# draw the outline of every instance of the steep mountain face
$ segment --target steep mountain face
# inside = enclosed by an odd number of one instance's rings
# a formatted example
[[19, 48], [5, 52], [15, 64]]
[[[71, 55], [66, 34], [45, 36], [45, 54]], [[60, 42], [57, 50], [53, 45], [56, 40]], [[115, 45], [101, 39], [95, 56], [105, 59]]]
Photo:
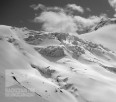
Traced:
[[[76, 36], [68, 34], [55, 32], [34, 31], [26, 28], [19, 28], [1, 25], [0, 28], [0, 90], [1, 90], [0, 94], [0, 98], [6, 102], [11, 102], [9, 101], [15, 102], [17, 99], [17, 102], [26, 102], [24, 101], [33, 102], [31, 101], [38, 102], [116, 102], [116, 71], [116, 51], [115, 49], [116, 39], [115, 35], [116, 31], [116, 25], [108, 25], [108, 23], [106, 27], [101, 27], [101, 22], [98, 27], [99, 29], [90, 33], [85, 34]], [[4, 94], [9, 94], [3, 90], [9, 88], [17, 89], [16, 88], [22, 89], [23, 88], [29, 90], [33, 96], [29, 96], [29, 100], [25, 98], [13, 97], [10, 101], [8, 96], [5, 97]], [[10, 94], [12, 97], [12, 92]], [[4, 84], [5, 81], [5, 86]]]
[[45, 48], [40, 48], [38, 47], [34, 49], [40, 53], [40, 54], [45, 55], [51, 57], [64, 57], [65, 55], [63, 48], [64, 47], [56, 46], [49, 46]]

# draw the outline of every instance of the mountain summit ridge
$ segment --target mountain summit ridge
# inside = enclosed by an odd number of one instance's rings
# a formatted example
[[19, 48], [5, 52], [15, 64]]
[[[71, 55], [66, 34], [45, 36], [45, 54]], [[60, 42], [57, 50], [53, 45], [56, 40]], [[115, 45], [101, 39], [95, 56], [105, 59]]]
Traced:
[[90, 32], [98, 30], [98, 29], [103, 27], [107, 25], [109, 25], [116, 24], [116, 18], [103, 18], [99, 21], [101, 22], [98, 22], [95, 26], [91, 28]]

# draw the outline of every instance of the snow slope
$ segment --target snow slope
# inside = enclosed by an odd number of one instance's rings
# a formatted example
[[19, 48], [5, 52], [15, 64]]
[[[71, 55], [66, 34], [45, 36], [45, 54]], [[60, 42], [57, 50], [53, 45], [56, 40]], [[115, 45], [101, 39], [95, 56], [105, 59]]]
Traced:
[[115, 50], [116, 52], [116, 25], [114, 24], [110, 25], [108, 25], [104, 27], [100, 28], [96, 31], [94, 31], [90, 33], [83, 34], [81, 37], [82, 38], [96, 43], [101, 44], [107, 47], [112, 50]]
[[[32, 102], [116, 102], [116, 61], [115, 47], [116, 41], [115, 43], [116, 38], [115, 33], [115, 25], [109, 26], [97, 31], [89, 33], [85, 35], [80, 35], [79, 38], [75, 36], [72, 36], [68, 34], [39, 32], [29, 31], [28, 29], [24, 30], [18, 28], [14, 28], [7, 26], [1, 25], [0, 28], [0, 98], [2, 102]], [[29, 96], [22, 96], [18, 97], [14, 96], [4, 96], [9, 93], [5, 90], [9, 88], [27, 90], [32, 94]], [[108, 31], [112, 31], [113, 34], [109, 35]], [[103, 44], [103, 46], [96, 44], [97, 43]], [[100, 37], [103, 36], [103, 38]]]

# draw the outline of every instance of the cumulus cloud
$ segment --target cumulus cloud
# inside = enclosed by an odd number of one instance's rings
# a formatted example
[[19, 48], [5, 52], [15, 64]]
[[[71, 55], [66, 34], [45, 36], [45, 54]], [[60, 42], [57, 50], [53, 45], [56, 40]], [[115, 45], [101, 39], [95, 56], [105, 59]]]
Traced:
[[91, 9], [90, 8], [86, 8], [87, 11], [91, 12]]
[[102, 15], [98, 16], [91, 16], [87, 18], [86, 18], [79, 16], [75, 16], [74, 19], [78, 27], [78, 31], [84, 31], [88, 30], [99, 22], [100, 22], [100, 20], [104, 18], [105, 20], [106, 16], [107, 15]]
[[114, 8], [115, 12], [114, 17], [116, 17], [116, 0], [108, 0], [109, 4]]
[[82, 17], [80, 16], [76, 16], [74, 17], [77, 22], [83, 23], [84, 26], [89, 26], [93, 25], [97, 23], [103, 18], [105, 18], [105, 16], [103, 15], [99, 16], [100, 17], [96, 16], [91, 16], [87, 18]]
[[111, 6], [116, 10], [116, 0], [108, 0]]
[[74, 17], [76, 22], [79, 24], [83, 25], [83, 27], [91, 26], [100, 21], [100, 17], [94, 16], [88, 17], [90, 18], [85, 18], [80, 16], [76, 16]]
[[57, 12], [62, 11], [64, 12], [65, 10], [59, 7], [53, 6], [55, 7], [46, 7], [46, 6], [42, 4], [39, 4], [37, 5], [34, 4], [29, 7], [33, 8], [36, 12], [37, 10], [48, 11], [54, 11], [56, 12], [59, 11]]
[[77, 34], [77, 32], [79, 32], [84, 31], [84, 30], [89, 28], [93, 26], [101, 20], [102, 17], [103, 19], [106, 15], [95, 16], [91, 16], [87, 18], [82, 17], [78, 15], [74, 15], [70, 13], [68, 13], [66, 12], [66, 8], [54, 7], [45, 7], [45, 6], [41, 4], [42, 5], [35, 6], [34, 9], [41, 9], [42, 11], [39, 16], [35, 17], [34, 22], [39, 23], [43, 24], [42, 25], [42, 30], [50, 32], [55, 32], [70, 33]]
[[42, 4], [37, 4], [39, 5], [32, 4], [34, 5], [29, 6], [35, 10], [42, 9], [43, 10], [47, 8]]
[[52, 11], [59, 12], [60, 11], [68, 13], [66, 12], [70, 13], [68, 12], [73, 12], [77, 11], [81, 13], [84, 13], [84, 9], [80, 6], [78, 6], [75, 4], [68, 4], [63, 8], [55, 6], [51, 7], [46, 7], [46, 6], [42, 4], [39, 4], [37, 5], [34, 4], [29, 7], [33, 8], [36, 12], [37, 10], [48, 11]]
[[81, 13], [84, 13], [84, 9], [80, 6], [78, 6], [75, 4], [68, 4], [67, 7], [73, 9], [71, 10], [75, 10]]
[[77, 28], [76, 24], [75, 24], [72, 16], [69, 16], [67, 15], [63, 12], [55, 13], [57, 12], [48, 11], [44, 11], [46, 12], [42, 12], [40, 16], [35, 18], [34, 21], [37, 22], [43, 23], [42, 29], [46, 31], [54, 32], [58, 32], [71, 33], [76, 33]]

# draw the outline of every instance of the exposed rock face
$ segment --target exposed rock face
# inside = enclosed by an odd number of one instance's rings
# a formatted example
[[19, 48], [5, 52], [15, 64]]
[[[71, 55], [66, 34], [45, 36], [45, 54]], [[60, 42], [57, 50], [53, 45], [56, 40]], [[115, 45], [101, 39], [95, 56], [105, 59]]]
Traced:
[[61, 57], [65, 56], [65, 54], [63, 48], [58, 46], [49, 46], [45, 48], [35, 48], [40, 54], [45, 55], [51, 57]]
[[93, 27], [92, 28], [90, 31], [94, 31], [104, 26], [112, 24], [116, 24], [116, 18], [111, 18], [113, 19], [108, 18], [106, 19], [101, 19], [101, 20], [98, 24]]
[[[29, 44], [37, 46], [36, 48], [35, 46], [35, 50], [39, 52], [40, 54], [51, 57], [62, 57], [66, 55], [66, 54], [64, 53], [66, 49], [67, 51], [72, 53], [72, 55], [78, 57], [86, 53], [86, 50], [90, 52], [90, 53], [94, 53], [92, 52], [97, 53], [94, 51], [100, 51], [98, 52], [103, 53], [103, 49], [109, 51], [108, 49], [101, 45], [97, 44], [94, 43], [89, 41], [83, 40], [76, 36], [68, 35], [70, 34], [58, 33], [48, 33], [48, 34], [45, 32], [41, 32], [43, 33], [37, 33], [29, 34], [31, 35], [27, 38], [25, 38], [25, 41]], [[55, 45], [51, 46], [48, 46], [44, 47], [46, 46], [41, 47], [41, 45], [39, 48], [38, 44], [39, 45], [46, 39], [55, 39], [59, 40], [60, 44], [60, 47], [59, 45], [53, 46]]]
[[85, 52], [81, 47], [76, 46], [71, 50], [75, 53], [73, 54], [76, 54], [77, 57], [82, 56], [80, 55], [85, 54]]
[[25, 38], [25, 41], [30, 44], [33, 45], [37, 45], [41, 43], [44, 36], [38, 35], [32, 35], [27, 38]]
[[59, 41], [66, 40], [69, 35], [70, 34], [60, 33], [55, 33], [55, 35]]
[[82, 55], [83, 54], [85, 54], [85, 52], [83, 48], [77, 45], [72, 46], [68, 45], [67, 47], [66, 45], [67, 50], [72, 53], [73, 56], [78, 57]]

